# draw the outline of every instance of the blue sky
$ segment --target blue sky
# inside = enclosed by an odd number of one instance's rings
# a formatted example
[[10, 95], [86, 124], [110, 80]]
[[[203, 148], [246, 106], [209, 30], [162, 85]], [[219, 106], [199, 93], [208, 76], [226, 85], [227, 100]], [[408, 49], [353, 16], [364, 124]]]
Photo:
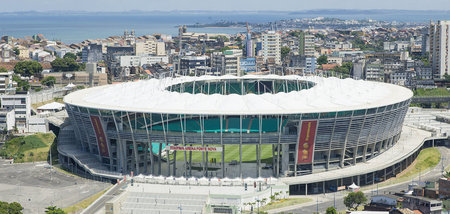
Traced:
[[102, 11], [152, 10], [162, 10], [166, 11], [171, 10], [278, 10], [295, 11], [317, 9], [392, 9], [415, 10], [450, 10], [450, 0], [9, 0], [11, 1], [3, 0], [0, 8], [0, 12], [26, 11], [33, 10], [37, 11], [60, 10]]

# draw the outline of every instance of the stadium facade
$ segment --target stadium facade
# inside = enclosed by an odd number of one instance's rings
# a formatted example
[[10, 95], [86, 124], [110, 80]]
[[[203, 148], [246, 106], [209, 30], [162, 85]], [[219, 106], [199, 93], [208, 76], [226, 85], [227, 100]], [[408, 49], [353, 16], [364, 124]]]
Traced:
[[241, 77], [231, 76], [214, 77], [210, 76], [156, 79], [96, 87], [74, 92], [63, 98], [75, 133], [76, 143], [84, 150], [94, 155], [109, 170], [121, 173], [147, 174], [169, 176], [244, 177], [292, 177], [339, 169], [367, 161], [390, 149], [399, 139], [404, 118], [413, 94], [409, 89], [390, 84], [349, 79], [291, 76], [246, 76]]

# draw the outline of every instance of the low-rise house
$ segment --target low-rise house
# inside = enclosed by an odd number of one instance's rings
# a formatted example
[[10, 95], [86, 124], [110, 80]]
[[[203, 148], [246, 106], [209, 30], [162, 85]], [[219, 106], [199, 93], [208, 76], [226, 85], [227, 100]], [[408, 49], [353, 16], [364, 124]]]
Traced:
[[412, 210], [418, 210], [423, 213], [430, 214], [441, 214], [442, 208], [442, 202], [438, 200], [432, 199], [427, 198], [419, 196], [413, 196], [405, 195], [403, 196], [404, 200], [403, 203], [403, 207], [408, 208]]

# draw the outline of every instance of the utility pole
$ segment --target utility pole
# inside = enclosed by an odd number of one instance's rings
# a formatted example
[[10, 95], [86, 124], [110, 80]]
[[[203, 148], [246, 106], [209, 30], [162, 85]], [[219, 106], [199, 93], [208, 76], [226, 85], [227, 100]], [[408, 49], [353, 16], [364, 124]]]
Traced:
[[183, 30], [181, 25], [179, 28], [179, 51], [178, 66], [178, 72], [180, 75], [181, 67], [181, 56], [182, 44], [182, 40]]
[[444, 165], [444, 161], [445, 163], [446, 158], [441, 156], [441, 165], [442, 169], [441, 170], [442, 172], [440, 173], [444, 174], [445, 170]]
[[317, 198], [317, 204], [316, 202], [317, 206], [316, 205], [317, 208], [317, 213], [319, 213], [319, 209], [318, 196]]
[[336, 210], [336, 190], [334, 193], [334, 207]]

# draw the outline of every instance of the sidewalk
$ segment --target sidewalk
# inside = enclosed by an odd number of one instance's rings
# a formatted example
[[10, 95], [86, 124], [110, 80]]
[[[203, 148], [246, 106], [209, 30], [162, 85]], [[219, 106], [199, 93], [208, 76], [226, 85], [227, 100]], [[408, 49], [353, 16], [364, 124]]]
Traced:
[[[350, 191], [339, 191], [341, 192], [312, 195], [302, 196], [290, 196], [290, 198], [308, 198], [312, 200], [312, 201], [296, 205], [275, 209], [269, 210], [266, 212], [271, 213], [275, 213], [288, 212], [291, 210], [309, 206], [316, 205], [318, 200], [319, 203], [321, 203], [333, 201], [335, 196], [336, 201], [345, 197]], [[423, 178], [420, 180], [425, 180], [427, 176], [431, 173], [436, 174], [440, 174], [442, 167], [442, 157], [440, 162], [433, 168], [425, 173], [420, 175]], [[397, 183], [391, 185], [380, 187], [378, 188], [378, 192], [387, 189], [397, 186], [403, 185], [411, 182], [411, 179], [403, 182]], [[377, 189], [377, 184], [368, 186], [364, 186], [364, 189], [369, 189], [362, 192], [367, 195], [371, 196], [372, 191]], [[441, 148], [440, 151], [443, 156], [450, 156], [448, 153], [448, 148]], [[448, 157], [446, 157], [444, 160], [445, 165], [449, 165], [450, 161]], [[415, 175], [412, 180], [418, 180], [419, 175]], [[385, 182], [378, 183], [378, 185], [382, 184]]]

